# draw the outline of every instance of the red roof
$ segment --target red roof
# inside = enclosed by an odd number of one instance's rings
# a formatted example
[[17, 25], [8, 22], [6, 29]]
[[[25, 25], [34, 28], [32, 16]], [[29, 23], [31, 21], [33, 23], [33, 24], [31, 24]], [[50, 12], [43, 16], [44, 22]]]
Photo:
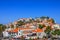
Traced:
[[43, 32], [43, 30], [38, 28], [38, 29], [33, 30], [33, 32]]

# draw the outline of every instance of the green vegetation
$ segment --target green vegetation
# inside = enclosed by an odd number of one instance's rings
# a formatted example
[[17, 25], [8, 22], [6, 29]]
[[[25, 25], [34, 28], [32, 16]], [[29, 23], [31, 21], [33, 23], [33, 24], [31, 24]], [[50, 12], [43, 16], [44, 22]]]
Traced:
[[[20, 21], [22, 20], [16, 22], [18, 23], [14, 24], [16, 25], [16, 28], [20, 28], [19, 27], [28, 23], [32, 23], [33, 25], [33, 22], [39, 23], [42, 22], [40, 23], [44, 22], [44, 19], [47, 19], [45, 23], [55, 24], [53, 23], [55, 23], [54, 19], [50, 18], [47, 16], [41, 16], [43, 17], [35, 18], [37, 20], [32, 19], [34, 18], [27, 20]], [[51, 30], [53, 35], [54, 35], [58, 34], [56, 35], [60, 35], [60, 30], [58, 30], [52, 31], [50, 25], [49, 27], [48, 25], [46, 29], [45, 32], [48, 36], [49, 34], [50, 36]], [[6, 26], [2, 24], [0, 24], [0, 35], [6, 28]], [[39, 24], [38, 25], [40, 29], [41, 29], [45, 27], [46, 27], [45, 25]], [[14, 28], [14, 25], [12, 24], [7, 26], [9, 27], [10, 26], [12, 28]], [[25, 38], [23, 37], [22, 37], [22, 40]], [[30, 40], [32, 40], [31, 37]]]
[[54, 23], [55, 23], [54, 19], [51, 19], [53, 24]]
[[3, 31], [6, 29], [6, 26], [2, 24], [0, 24], [0, 35], [2, 32]]
[[0, 35], [3, 30], [2, 29], [2, 24], [0, 24]]
[[24, 40], [25, 39], [22, 35], [21, 38], [21, 40]]
[[29, 40], [34, 40], [30, 38]]
[[60, 30], [58, 29], [56, 30], [55, 30], [51, 32], [53, 36], [54, 35], [60, 35]]
[[52, 31], [50, 26], [47, 26], [46, 30], [45, 31], [46, 35], [47, 34], [46, 38], [50, 38], [51, 36], [51, 31]]
[[43, 16], [39, 18], [43, 19], [49, 19], [49, 17], [47, 16]]
[[46, 19], [50, 22], [55, 23], [54, 19], [52, 17], [49, 21], [49, 17], [47, 16], [43, 16], [39, 18], [43, 19], [42, 20]]
[[45, 26], [44, 25], [39, 24], [39, 28], [41, 29]]
[[20, 26], [26, 24], [22, 21], [18, 21], [17, 24], [17, 26]]
[[11, 24], [11, 28], [14, 28], [14, 26], [15, 25]]
[[51, 27], [49, 26], [48, 25], [45, 31], [46, 34], [50, 34], [51, 30]]
[[48, 20], [48, 22], [55, 23], [54, 18], [53, 20], [52, 18]]

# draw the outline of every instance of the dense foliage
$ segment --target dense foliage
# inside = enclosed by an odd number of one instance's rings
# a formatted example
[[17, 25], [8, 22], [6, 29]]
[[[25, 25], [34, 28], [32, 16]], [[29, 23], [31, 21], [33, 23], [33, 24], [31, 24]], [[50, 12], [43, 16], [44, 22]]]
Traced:
[[6, 29], [6, 26], [2, 24], [0, 24], [0, 35], [2, 32], [3, 31]]
[[17, 26], [20, 26], [26, 24], [22, 21], [18, 21], [17, 24]]
[[60, 30], [58, 29], [53, 31], [52, 30], [52, 35], [60, 35]]
[[39, 24], [39, 28], [41, 29], [46, 26], [44, 25]]
[[51, 30], [51, 27], [49, 26], [48, 25], [45, 31], [45, 33], [50, 34]]

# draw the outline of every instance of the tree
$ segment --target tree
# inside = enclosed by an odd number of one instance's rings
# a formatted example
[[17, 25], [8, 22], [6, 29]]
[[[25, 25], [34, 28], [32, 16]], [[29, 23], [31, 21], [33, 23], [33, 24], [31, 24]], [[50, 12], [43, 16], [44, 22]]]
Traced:
[[51, 19], [53, 24], [54, 23], [55, 23], [54, 19]]
[[22, 21], [18, 21], [17, 24], [17, 26], [20, 26], [26, 24]]
[[48, 38], [52, 35], [50, 34], [51, 32], [51, 27], [49, 26], [48, 25], [45, 31], [45, 33], [46, 33]]
[[50, 18], [48, 21], [48, 22], [55, 23], [54, 19]]
[[1, 34], [3, 30], [2, 29], [2, 24], [0, 24], [0, 34]]
[[34, 21], [33, 17], [32, 20], [31, 18], [29, 22], [32, 23]]
[[55, 30], [50, 33], [53, 35], [60, 35], [60, 30], [58, 29]]
[[2, 37], [2, 33], [6, 28], [6, 26], [2, 24], [0, 24], [0, 37]]
[[45, 33], [49, 34], [51, 31], [51, 27], [49, 26], [48, 25], [45, 31]]
[[2, 24], [0, 24], [0, 35], [6, 28], [6, 26]]
[[41, 29], [45, 26], [44, 25], [39, 24], [39, 28]]
[[22, 35], [21, 38], [21, 40], [24, 40], [25, 39]]
[[43, 19], [49, 19], [49, 17], [47, 16], [43, 16], [39, 18]]
[[6, 28], [6, 26], [4, 24], [2, 27], [3, 32]]
[[29, 40], [34, 40], [31, 38], [29, 38]]
[[14, 26], [15, 25], [11, 24], [11, 28], [14, 28]]

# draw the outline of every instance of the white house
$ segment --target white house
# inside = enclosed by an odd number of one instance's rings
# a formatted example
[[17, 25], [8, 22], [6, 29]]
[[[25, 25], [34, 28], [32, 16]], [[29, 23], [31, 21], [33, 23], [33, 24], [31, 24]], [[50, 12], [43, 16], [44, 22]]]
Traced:
[[60, 29], [60, 25], [59, 24], [55, 24], [51, 26], [53, 27], [52, 28], [56, 29]]
[[3, 31], [3, 37], [9, 37], [9, 35], [7, 31]]

